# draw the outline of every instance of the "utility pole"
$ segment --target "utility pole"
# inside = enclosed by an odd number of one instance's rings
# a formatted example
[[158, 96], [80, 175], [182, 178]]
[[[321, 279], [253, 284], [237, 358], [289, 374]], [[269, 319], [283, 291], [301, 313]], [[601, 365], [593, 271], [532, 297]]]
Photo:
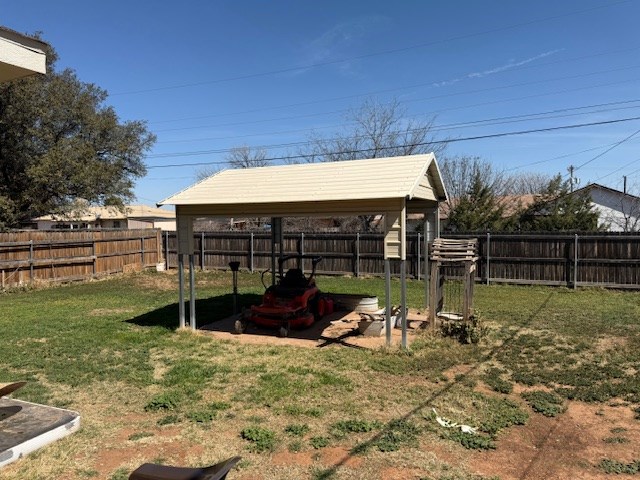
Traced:
[[570, 175], [570, 192], [574, 192], [574, 185], [579, 183], [579, 179], [574, 177], [575, 166], [571, 165], [567, 169]]
[[623, 192], [626, 196], [627, 191], [627, 175], [623, 176]]

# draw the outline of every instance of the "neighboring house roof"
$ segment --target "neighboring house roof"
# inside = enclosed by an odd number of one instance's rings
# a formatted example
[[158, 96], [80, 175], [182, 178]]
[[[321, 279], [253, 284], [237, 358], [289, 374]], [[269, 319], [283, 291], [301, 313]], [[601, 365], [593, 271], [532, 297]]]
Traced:
[[152, 207], [144, 205], [131, 205], [125, 207], [125, 211], [121, 211], [115, 207], [105, 207], [91, 206], [69, 214], [59, 215], [46, 215], [32, 219], [34, 221], [73, 221], [92, 222], [100, 220], [150, 219], [175, 219], [175, 212], [164, 209]]
[[48, 44], [38, 39], [28, 36], [19, 33], [6, 27], [0, 26], [0, 82], [3, 82], [35, 74], [46, 74], [46, 52]]
[[[517, 213], [520, 209], [528, 207], [541, 197], [540, 195], [528, 194], [521, 195], [509, 195], [497, 197], [497, 200], [499, 204], [504, 206], [503, 217], [507, 218]], [[455, 208], [459, 201], [459, 198], [453, 198], [441, 205], [440, 210], [440, 219], [447, 219], [452, 208]]]
[[571, 193], [575, 194], [589, 192], [595, 189], [602, 190], [613, 194], [621, 196], [625, 196], [640, 200], [640, 197], [609, 187], [596, 183], [591, 183]]
[[[434, 154], [335, 162], [273, 166], [222, 171], [160, 202], [159, 205], [195, 206], [206, 205], [207, 209], [202, 213], [215, 214], [256, 214], [267, 210], [287, 216], [293, 213], [305, 214], [318, 208], [318, 202], [331, 203], [348, 203], [356, 209], [371, 201], [383, 202], [387, 200], [420, 200], [435, 201], [446, 200], [447, 195]], [[201, 213], [192, 208], [195, 214]]]

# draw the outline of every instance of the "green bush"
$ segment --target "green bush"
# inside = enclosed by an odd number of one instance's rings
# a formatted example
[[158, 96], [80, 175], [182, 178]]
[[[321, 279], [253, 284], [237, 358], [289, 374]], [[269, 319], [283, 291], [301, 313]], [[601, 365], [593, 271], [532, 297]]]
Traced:
[[318, 449], [323, 448], [328, 446], [330, 442], [328, 438], [323, 436], [315, 436], [310, 439], [310, 444], [314, 449]]
[[251, 427], [247, 427], [241, 431], [241, 437], [251, 443], [250, 451], [259, 452], [271, 451], [275, 448], [276, 440], [275, 432], [266, 428], [255, 426]]
[[295, 436], [302, 437], [310, 431], [310, 427], [306, 424], [291, 424], [286, 426], [284, 431], [291, 436]]
[[461, 343], [466, 344], [477, 344], [487, 335], [488, 330], [481, 320], [479, 315], [477, 314], [470, 317], [469, 321], [442, 318], [440, 329], [441, 333], [444, 337], [450, 337], [456, 339]]
[[541, 391], [535, 391], [525, 392], [521, 394], [522, 398], [531, 406], [533, 410], [548, 417], [554, 417], [565, 411], [566, 407], [561, 397], [551, 392]]
[[173, 393], [163, 393], [155, 396], [145, 405], [144, 410], [147, 411], [151, 411], [172, 410], [176, 409], [180, 402], [180, 395]]

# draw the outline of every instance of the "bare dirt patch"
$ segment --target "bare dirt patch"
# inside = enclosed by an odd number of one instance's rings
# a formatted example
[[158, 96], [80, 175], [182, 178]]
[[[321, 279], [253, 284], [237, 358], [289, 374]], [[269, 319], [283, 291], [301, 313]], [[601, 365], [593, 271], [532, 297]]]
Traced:
[[[498, 440], [497, 450], [473, 453], [469, 460], [469, 466], [472, 471], [487, 476], [499, 476], [502, 480], [519, 479], [538, 480], [572, 478], [590, 479], [605, 478], [606, 474], [597, 468], [597, 464], [604, 458], [610, 458], [629, 463], [640, 455], [640, 424], [633, 419], [633, 414], [628, 407], [616, 407], [570, 402], [567, 412], [555, 418], [548, 418], [538, 414], [532, 414], [526, 426], [512, 428]], [[612, 436], [611, 429], [625, 429], [620, 435], [627, 439], [628, 443], [616, 444], [608, 443], [603, 440]]]
[[[234, 323], [238, 316], [232, 316], [204, 326], [199, 330], [218, 339], [229, 340], [236, 340], [243, 344], [288, 345], [312, 348], [332, 346], [341, 346], [370, 349], [382, 348], [386, 343], [386, 336], [366, 337], [359, 333], [358, 328], [359, 314], [352, 312], [339, 311], [324, 317], [309, 328], [302, 330], [292, 330], [286, 338], [278, 337], [277, 330], [267, 329], [251, 324], [244, 334], [235, 334]], [[410, 309], [407, 317], [408, 321], [407, 337], [409, 345], [415, 337], [416, 333], [423, 330], [427, 321], [425, 316], [416, 310]], [[392, 343], [398, 345], [401, 339], [401, 328], [393, 328], [392, 333]]]

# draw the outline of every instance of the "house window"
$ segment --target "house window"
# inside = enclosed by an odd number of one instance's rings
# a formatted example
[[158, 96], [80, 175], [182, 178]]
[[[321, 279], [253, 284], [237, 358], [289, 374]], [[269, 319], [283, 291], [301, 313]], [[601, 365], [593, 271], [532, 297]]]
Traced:
[[115, 220], [113, 223], [113, 228], [117, 228], [115, 229], [121, 228], [121, 222], [119, 220]]

